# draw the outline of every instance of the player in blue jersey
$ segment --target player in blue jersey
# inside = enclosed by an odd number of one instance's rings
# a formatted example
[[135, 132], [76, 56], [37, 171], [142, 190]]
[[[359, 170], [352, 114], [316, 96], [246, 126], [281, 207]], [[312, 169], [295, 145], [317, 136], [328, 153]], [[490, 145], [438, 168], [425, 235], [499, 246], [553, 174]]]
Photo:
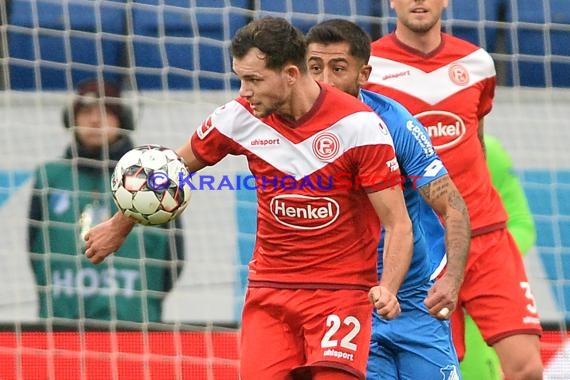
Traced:
[[[404, 195], [414, 230], [414, 250], [411, 266], [397, 295], [402, 309], [401, 315], [393, 321], [389, 321], [374, 315], [370, 354], [366, 379], [460, 379], [459, 366], [452, 340], [448, 318], [456, 306], [458, 293], [461, 285], [470, 241], [470, 224], [466, 205], [434, 149], [425, 128], [400, 104], [391, 99], [359, 88], [367, 81], [372, 68], [367, 64], [370, 54], [370, 38], [360, 27], [350, 21], [336, 19], [322, 22], [311, 29], [307, 35], [309, 69], [315, 79], [331, 84], [361, 99], [381, 116], [393, 138], [396, 155], [402, 173], [406, 178], [404, 185]], [[384, 242], [380, 241], [379, 252], [381, 259]], [[380, 258], [378, 270], [381, 277], [383, 270]], [[445, 224], [445, 230], [440, 220], [440, 216]]]

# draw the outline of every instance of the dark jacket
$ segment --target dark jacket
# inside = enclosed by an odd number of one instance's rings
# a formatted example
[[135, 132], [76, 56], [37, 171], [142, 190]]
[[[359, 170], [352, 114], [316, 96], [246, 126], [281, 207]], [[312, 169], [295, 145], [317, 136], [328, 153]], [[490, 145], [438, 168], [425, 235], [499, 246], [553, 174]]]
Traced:
[[75, 143], [68, 148], [63, 159], [44, 164], [36, 170], [29, 215], [29, 248], [33, 272], [36, 278], [40, 304], [40, 317], [45, 318], [89, 319], [143, 322], [160, 322], [162, 315], [162, 302], [167, 293], [171, 290], [182, 269], [184, 261], [182, 232], [179, 219], [161, 227], [135, 227], [119, 250], [102, 264], [94, 265], [84, 257], [85, 246], [82, 236], [92, 226], [106, 219], [117, 211], [110, 190], [110, 178], [116, 161], [133, 147], [131, 140], [124, 136], [109, 147], [108, 151], [89, 152]]

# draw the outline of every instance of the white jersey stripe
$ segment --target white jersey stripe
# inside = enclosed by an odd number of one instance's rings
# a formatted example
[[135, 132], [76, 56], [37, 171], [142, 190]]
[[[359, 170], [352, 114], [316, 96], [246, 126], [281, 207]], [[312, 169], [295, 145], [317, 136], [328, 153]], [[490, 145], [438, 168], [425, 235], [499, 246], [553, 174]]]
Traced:
[[[417, 68], [393, 60], [372, 56], [369, 62], [372, 67], [372, 72], [368, 82], [392, 88], [415, 97], [430, 105], [436, 104], [456, 93], [485, 79], [495, 76], [495, 67], [489, 54], [482, 49], [478, 50], [456, 61], [450, 63], [432, 72], [427, 73]], [[450, 67], [455, 64], [461, 64], [469, 73], [469, 82], [459, 85], [450, 80], [449, 73]], [[490, 61], [489, 63], [481, 64], [481, 61]], [[432, 85], [437, 82], [437, 86]]]
[[[337, 159], [344, 153], [353, 148], [369, 145], [382, 144], [393, 146], [392, 139], [385, 127], [381, 127], [381, 119], [373, 112], [360, 112], [351, 114], [325, 129], [296, 144], [292, 142], [258, 118], [253, 115], [237, 101], [232, 101], [215, 111], [212, 115], [212, 124], [220, 133], [233, 140], [277, 169], [299, 180], [317, 171]], [[336, 135], [340, 142], [340, 149], [336, 155], [324, 161], [317, 157], [313, 151], [313, 144], [316, 138], [325, 131]], [[272, 142], [270, 144], [259, 144], [260, 141]], [[235, 130], [234, 126], [239, 126], [239, 130]]]

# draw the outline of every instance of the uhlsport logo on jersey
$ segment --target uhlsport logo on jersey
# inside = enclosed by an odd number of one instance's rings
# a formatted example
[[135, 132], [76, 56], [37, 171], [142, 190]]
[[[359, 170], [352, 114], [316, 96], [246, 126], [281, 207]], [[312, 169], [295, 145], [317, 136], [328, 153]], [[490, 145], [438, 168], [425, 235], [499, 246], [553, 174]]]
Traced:
[[453, 113], [439, 110], [433, 110], [420, 113], [415, 116], [425, 127], [432, 141], [433, 147], [437, 150], [451, 147], [459, 143], [466, 133], [466, 128], [462, 119]]
[[334, 199], [327, 197], [315, 197], [291, 194], [277, 195], [270, 201], [270, 210], [275, 219], [280, 223], [288, 227], [305, 230], [316, 230], [330, 225], [339, 218], [340, 210], [339, 204]]

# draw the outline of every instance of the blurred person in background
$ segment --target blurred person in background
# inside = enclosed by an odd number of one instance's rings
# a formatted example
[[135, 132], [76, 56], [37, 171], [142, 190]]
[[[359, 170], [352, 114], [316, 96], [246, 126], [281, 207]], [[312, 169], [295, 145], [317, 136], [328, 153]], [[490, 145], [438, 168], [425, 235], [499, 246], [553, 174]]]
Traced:
[[[536, 229], [533, 217], [524, 190], [518, 177], [513, 169], [512, 157], [497, 138], [486, 133], [484, 139], [486, 151], [486, 159], [493, 184], [499, 193], [508, 215], [507, 227], [511, 233], [522, 255], [526, 255], [536, 242]], [[460, 365], [464, 380], [499, 380], [503, 378], [499, 360], [493, 349], [486, 344], [471, 317], [466, 316], [466, 354]]]
[[95, 266], [84, 257], [85, 245], [83, 237], [90, 227], [106, 219], [117, 210], [110, 191], [110, 178], [116, 162], [134, 146], [129, 133], [135, 128], [132, 111], [121, 99], [121, 88], [110, 81], [90, 79], [79, 83], [71, 105], [63, 110], [63, 125], [70, 131], [71, 141], [62, 158], [40, 165], [35, 172], [33, 190], [29, 212], [28, 245], [33, 273], [37, 284], [40, 318], [54, 318], [143, 322], [160, 322], [162, 318], [162, 302], [181, 272], [184, 263], [182, 231], [178, 221], [163, 228], [151, 228], [139, 229], [126, 240], [118, 255], [104, 265]]

